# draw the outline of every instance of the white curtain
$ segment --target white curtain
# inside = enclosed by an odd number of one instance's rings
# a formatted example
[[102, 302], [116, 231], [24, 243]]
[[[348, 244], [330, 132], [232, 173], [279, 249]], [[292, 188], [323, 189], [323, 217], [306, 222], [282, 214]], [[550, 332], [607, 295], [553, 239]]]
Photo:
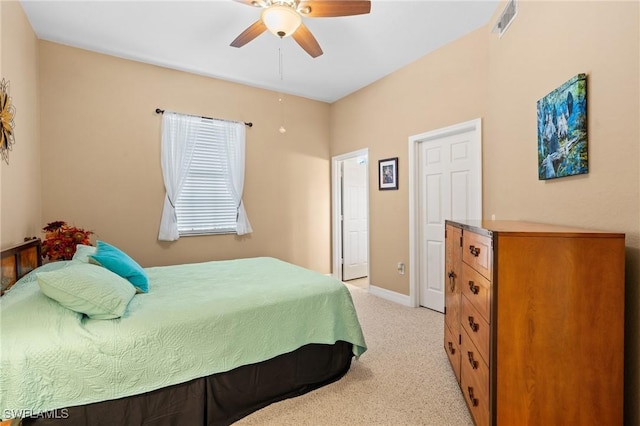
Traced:
[[236, 228], [237, 235], [243, 235], [253, 232], [245, 210], [242, 198], [244, 183], [245, 161], [245, 127], [244, 123], [233, 122], [228, 124], [224, 127], [227, 134], [225, 138], [228, 152], [230, 179], [230, 188], [235, 202], [238, 207], [238, 214]]
[[179, 237], [175, 207], [175, 201], [179, 196], [192, 159], [196, 140], [195, 133], [201, 118], [164, 111], [162, 125], [161, 162], [166, 193], [158, 238], [163, 241], [176, 241]]

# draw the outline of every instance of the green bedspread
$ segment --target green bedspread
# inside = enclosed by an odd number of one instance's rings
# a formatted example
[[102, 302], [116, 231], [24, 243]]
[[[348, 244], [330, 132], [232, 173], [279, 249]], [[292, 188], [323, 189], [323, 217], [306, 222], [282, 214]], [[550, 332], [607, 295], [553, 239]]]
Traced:
[[324, 275], [272, 258], [254, 258], [161, 267], [147, 268], [150, 284], [150, 293], [135, 295], [122, 318], [113, 320], [93, 320], [65, 308], [42, 294], [36, 281], [20, 282], [0, 300], [0, 416], [25, 410], [37, 412], [134, 395], [272, 358], [310, 343], [334, 344], [338, 339], [352, 343], [354, 355], [359, 356], [367, 349], [349, 291], [342, 283]]

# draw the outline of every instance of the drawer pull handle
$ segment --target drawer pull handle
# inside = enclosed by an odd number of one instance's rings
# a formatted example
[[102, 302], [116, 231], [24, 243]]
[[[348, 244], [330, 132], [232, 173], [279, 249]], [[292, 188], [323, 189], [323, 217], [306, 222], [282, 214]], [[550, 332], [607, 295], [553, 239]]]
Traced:
[[455, 354], [455, 348], [454, 350], [452, 342], [448, 342], [448, 347], [449, 351], [451, 354], [451, 355]]
[[475, 245], [470, 245], [469, 248], [470, 253], [475, 257], [478, 257], [480, 252], [480, 248], [473, 246]]
[[468, 396], [473, 407], [478, 406], [478, 399], [474, 398], [474, 396], [473, 387], [468, 386]]
[[454, 292], [455, 288], [455, 273], [452, 271], [451, 270], [448, 274], [449, 281], [450, 285], [450, 291], [453, 292]]
[[468, 359], [470, 364], [474, 370], [478, 368], [478, 361], [475, 360], [473, 354], [473, 352], [469, 351], [468, 354]]
[[473, 281], [469, 281], [469, 288], [471, 292], [475, 295], [477, 295], [479, 292], [479, 287], [474, 285], [474, 283]]
[[479, 324], [474, 322], [474, 318], [473, 316], [469, 316], [468, 318], [469, 326], [473, 332], [477, 332], [479, 327]]

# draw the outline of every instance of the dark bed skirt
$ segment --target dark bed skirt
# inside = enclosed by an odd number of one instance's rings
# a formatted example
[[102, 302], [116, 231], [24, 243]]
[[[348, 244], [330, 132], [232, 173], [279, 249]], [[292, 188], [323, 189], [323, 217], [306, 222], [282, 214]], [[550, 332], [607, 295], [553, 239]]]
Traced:
[[106, 426], [120, 425], [125, 426], [169, 426], [228, 425], [274, 402], [301, 395], [338, 380], [349, 370], [352, 357], [352, 344], [341, 341], [333, 345], [319, 344], [306, 345], [297, 350], [260, 363], [239, 367], [230, 371], [213, 375], [139, 395], [52, 411], [41, 415], [37, 418], [23, 419], [23, 425]]

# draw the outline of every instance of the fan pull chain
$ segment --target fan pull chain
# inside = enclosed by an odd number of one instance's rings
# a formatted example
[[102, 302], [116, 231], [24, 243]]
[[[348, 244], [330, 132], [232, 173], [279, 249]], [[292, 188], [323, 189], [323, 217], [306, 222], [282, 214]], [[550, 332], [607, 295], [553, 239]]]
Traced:
[[283, 81], [283, 56], [281, 50], [281, 48], [278, 49], [279, 61], [279, 74], [281, 82]]
[[[278, 93], [278, 101], [280, 105], [281, 115], [281, 125], [278, 130], [282, 134], [286, 133], [286, 129], [284, 126], [284, 97], [282, 93]], [[281, 83], [283, 80], [283, 57], [282, 53], [281, 48], [278, 49], [279, 61], [279, 72]]]

